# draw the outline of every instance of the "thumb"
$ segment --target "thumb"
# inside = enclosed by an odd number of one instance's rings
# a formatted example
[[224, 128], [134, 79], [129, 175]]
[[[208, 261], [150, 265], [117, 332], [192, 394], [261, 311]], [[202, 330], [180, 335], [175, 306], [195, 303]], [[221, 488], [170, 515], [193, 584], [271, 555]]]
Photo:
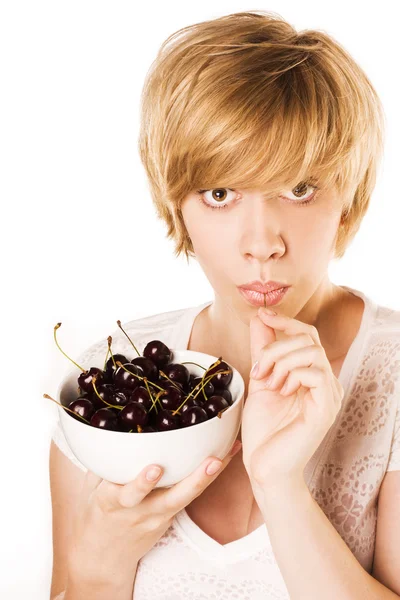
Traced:
[[[263, 348], [276, 340], [276, 334], [274, 329], [263, 322], [257, 314], [250, 321], [250, 344], [252, 367], [257, 361], [260, 366]], [[250, 384], [252, 387], [252, 391], [257, 391], [257, 388], [264, 388], [263, 380], [254, 380], [250, 375]]]

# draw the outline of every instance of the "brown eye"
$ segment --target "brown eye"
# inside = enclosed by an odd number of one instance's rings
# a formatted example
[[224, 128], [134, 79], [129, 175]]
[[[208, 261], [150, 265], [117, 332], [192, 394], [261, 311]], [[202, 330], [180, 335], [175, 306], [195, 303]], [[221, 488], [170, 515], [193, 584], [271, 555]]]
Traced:
[[306, 191], [308, 187], [308, 186], [307, 182], [300, 182], [294, 189], [293, 187], [292, 193], [293, 193], [298, 197], [299, 197], [303, 196]]
[[217, 189], [210, 190], [212, 199], [218, 201], [224, 201], [227, 195], [226, 193], [226, 189], [224, 188], [215, 188]]
[[[232, 202], [222, 204], [227, 200], [228, 192], [233, 192], [234, 190], [227, 188], [213, 188], [215, 189], [201, 190], [196, 190], [200, 195], [199, 200], [208, 207], [212, 209], [224, 209], [229, 207]], [[209, 196], [206, 195], [209, 194]]]

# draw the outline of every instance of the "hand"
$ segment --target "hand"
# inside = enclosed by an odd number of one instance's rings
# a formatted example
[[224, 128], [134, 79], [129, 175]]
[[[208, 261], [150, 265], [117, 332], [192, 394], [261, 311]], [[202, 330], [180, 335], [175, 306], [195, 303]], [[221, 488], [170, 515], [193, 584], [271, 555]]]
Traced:
[[[252, 484], [260, 487], [293, 481], [304, 482], [303, 473], [305, 467], [334, 422], [343, 400], [344, 392], [342, 385], [334, 375], [315, 327], [284, 315], [269, 316], [260, 308], [258, 314], [250, 320], [250, 330], [252, 362], [258, 361], [259, 367], [255, 378], [251, 375], [242, 418], [243, 461]], [[275, 329], [284, 332], [288, 337], [280, 341], [276, 340]], [[266, 381], [271, 372], [274, 377], [272, 385], [266, 388]], [[287, 388], [281, 389], [286, 382]]]
[[[209, 456], [192, 474], [168, 488], [154, 487], [162, 476], [163, 468], [155, 480], [149, 481], [145, 478], [150, 466], [141, 471], [135, 479], [124, 485], [115, 484], [105, 480], [90, 471], [86, 472], [74, 520], [67, 561], [68, 578], [72, 584], [99, 585], [108, 585], [123, 586], [129, 579], [140, 559], [150, 550], [171, 524], [174, 516], [207, 488], [220, 474], [240, 449], [241, 445], [232, 453], [234, 446], [223, 460]], [[221, 466], [215, 474], [207, 475], [206, 469], [212, 461], [217, 461]]]

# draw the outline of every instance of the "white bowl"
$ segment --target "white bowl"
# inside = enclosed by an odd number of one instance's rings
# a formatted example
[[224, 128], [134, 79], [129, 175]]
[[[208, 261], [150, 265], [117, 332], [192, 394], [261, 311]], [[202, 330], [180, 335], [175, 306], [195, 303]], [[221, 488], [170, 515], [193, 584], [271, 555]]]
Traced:
[[[232, 405], [222, 413], [221, 418], [215, 417], [199, 424], [174, 430], [160, 432], [130, 433], [100, 429], [86, 424], [75, 418], [67, 411], [58, 406], [61, 425], [70, 448], [79, 461], [89, 470], [106, 480], [119, 484], [125, 484], [133, 479], [149, 464], [159, 464], [164, 470], [163, 476], [155, 487], [167, 487], [173, 485], [189, 475], [210, 455], [223, 459], [229, 451], [237, 437], [240, 428], [244, 399], [244, 382], [239, 372], [230, 365], [233, 372], [232, 379], [228, 387], [232, 395]], [[62, 380], [57, 391], [56, 400], [66, 406], [79, 395], [77, 379], [81, 371], [75, 366]], [[170, 363], [192, 361], [206, 368], [217, 361], [218, 357], [190, 350], [173, 350]], [[203, 376], [204, 370], [195, 364], [187, 364], [188, 371], [196, 376]], [[104, 360], [89, 366], [103, 369]]]

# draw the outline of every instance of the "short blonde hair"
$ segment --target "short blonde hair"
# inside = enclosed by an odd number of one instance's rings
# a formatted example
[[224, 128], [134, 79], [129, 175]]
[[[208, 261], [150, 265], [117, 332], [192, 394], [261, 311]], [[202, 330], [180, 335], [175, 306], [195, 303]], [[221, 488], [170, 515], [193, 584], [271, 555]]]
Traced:
[[181, 204], [186, 195], [197, 188], [255, 188], [270, 191], [277, 181], [298, 183], [309, 179], [310, 175], [336, 187], [343, 202], [342, 220], [337, 233], [334, 258], [341, 258], [358, 229], [369, 205], [383, 151], [384, 112], [377, 94], [366, 74], [342, 46], [325, 32], [314, 30], [297, 31], [277, 13], [258, 10], [231, 14], [185, 27], [170, 35], [161, 46], [146, 76], [141, 98], [139, 153], [146, 172], [157, 214], [168, 226], [167, 237], [175, 241], [175, 255], [196, 256], [182, 217]]

